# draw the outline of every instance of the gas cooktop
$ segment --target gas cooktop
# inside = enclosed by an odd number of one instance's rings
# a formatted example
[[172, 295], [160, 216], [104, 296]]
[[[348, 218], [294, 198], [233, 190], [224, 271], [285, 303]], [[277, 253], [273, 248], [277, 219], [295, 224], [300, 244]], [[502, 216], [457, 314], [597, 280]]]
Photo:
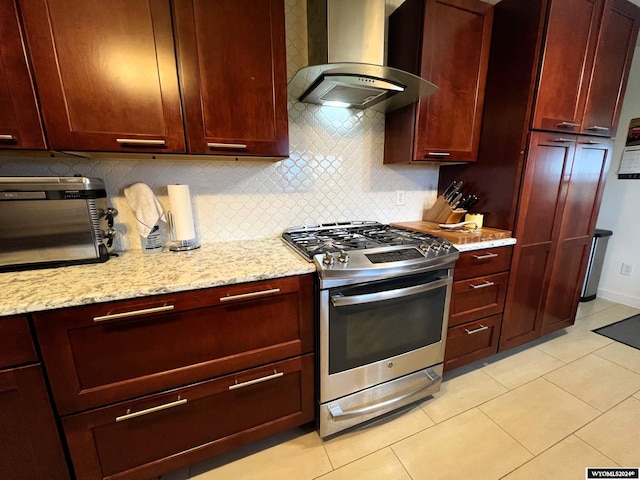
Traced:
[[353, 221], [291, 228], [285, 231], [282, 236], [283, 241], [308, 260], [316, 264], [321, 279], [330, 277], [346, 279], [365, 276], [369, 277], [399, 275], [427, 269], [451, 267], [460, 254], [450, 242], [442, 238], [423, 233], [370, 221]]

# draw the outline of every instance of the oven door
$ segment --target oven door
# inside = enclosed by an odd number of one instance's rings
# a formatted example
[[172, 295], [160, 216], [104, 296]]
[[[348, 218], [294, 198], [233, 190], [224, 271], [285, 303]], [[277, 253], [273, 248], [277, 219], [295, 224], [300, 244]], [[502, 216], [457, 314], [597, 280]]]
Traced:
[[441, 270], [352, 286], [322, 290], [320, 296], [320, 402], [323, 403], [443, 362], [452, 282], [450, 270]]

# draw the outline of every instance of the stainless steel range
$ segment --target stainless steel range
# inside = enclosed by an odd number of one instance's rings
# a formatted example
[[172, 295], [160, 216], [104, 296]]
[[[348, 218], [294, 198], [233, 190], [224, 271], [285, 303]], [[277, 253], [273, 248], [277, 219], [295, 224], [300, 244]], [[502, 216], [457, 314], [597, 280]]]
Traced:
[[318, 417], [320, 437], [325, 437], [431, 395], [440, 389], [452, 280], [452, 271], [459, 254], [451, 243], [441, 238], [375, 222], [349, 222], [287, 229], [281, 237], [287, 244], [316, 265], [318, 274], [319, 362]]

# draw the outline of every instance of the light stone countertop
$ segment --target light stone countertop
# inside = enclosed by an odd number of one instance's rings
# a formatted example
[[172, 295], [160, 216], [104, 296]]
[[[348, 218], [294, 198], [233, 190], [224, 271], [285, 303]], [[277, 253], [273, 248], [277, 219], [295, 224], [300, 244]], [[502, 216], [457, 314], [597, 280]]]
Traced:
[[156, 254], [145, 254], [139, 250], [125, 251], [103, 263], [24, 271], [0, 273], [0, 316], [25, 313], [160, 294], [311, 273], [315, 271], [315, 267], [284, 244], [280, 238], [212, 243], [190, 252], [171, 252], [167, 250]]
[[513, 245], [517, 242], [515, 238], [503, 238], [505, 239], [500, 239], [478, 242], [462, 244], [453, 244], [460, 252], [463, 252], [488, 248], [494, 248], [504, 246]]
[[[104, 263], [80, 265], [57, 268], [0, 273], [0, 316], [19, 314], [168, 293], [312, 273], [315, 267], [285, 245], [279, 237], [259, 240], [212, 243], [190, 252], [171, 252], [167, 250], [157, 254], [145, 254], [139, 250], [124, 251]], [[516, 239], [511, 238], [483, 242], [455, 245], [459, 252], [514, 244]]]

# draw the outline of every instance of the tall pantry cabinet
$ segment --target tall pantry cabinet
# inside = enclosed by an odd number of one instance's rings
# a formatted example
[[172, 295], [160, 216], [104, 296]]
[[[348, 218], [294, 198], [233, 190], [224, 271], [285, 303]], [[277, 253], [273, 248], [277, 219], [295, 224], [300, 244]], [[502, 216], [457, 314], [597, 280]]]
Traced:
[[464, 181], [481, 199], [473, 210], [485, 213], [485, 226], [513, 230], [516, 238], [500, 340], [500, 349], [511, 348], [573, 323], [603, 189], [616, 127], [640, 24], [640, 8], [624, 0], [502, 0], [495, 8], [482, 131], [477, 164], [441, 167], [440, 188], [455, 179]]

